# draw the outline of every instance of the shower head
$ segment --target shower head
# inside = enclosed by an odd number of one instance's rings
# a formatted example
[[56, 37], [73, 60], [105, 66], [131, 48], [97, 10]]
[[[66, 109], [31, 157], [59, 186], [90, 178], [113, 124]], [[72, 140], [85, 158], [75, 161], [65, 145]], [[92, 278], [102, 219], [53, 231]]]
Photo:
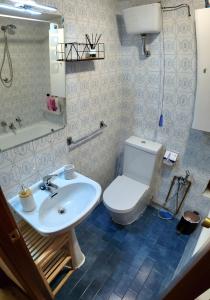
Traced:
[[16, 26], [13, 24], [9, 24], [7, 25], [3, 25], [1, 26], [1, 30], [5, 32], [6, 33], [7, 32], [9, 34], [15, 34]]

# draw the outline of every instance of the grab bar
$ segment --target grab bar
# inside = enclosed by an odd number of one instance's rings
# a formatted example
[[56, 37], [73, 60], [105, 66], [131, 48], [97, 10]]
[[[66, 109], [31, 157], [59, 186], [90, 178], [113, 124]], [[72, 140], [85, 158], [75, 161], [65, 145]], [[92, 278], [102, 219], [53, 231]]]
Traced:
[[102, 122], [101, 120], [99, 129], [96, 130], [74, 141], [72, 137], [68, 137], [67, 140], [67, 145], [69, 146], [69, 150], [72, 150], [84, 144], [101, 134], [102, 134], [104, 128], [108, 127], [107, 126], [104, 122], [103, 120]]

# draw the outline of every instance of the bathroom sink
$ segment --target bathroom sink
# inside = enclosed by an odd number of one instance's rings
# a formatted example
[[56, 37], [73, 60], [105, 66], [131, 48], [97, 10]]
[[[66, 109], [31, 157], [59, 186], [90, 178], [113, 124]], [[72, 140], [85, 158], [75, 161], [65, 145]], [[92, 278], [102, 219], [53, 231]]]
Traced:
[[53, 177], [53, 184], [58, 187], [53, 194], [46, 190], [41, 190], [39, 186], [44, 184], [41, 181], [30, 187], [32, 191], [36, 206], [35, 210], [31, 212], [24, 212], [23, 210], [18, 195], [9, 200], [9, 204], [16, 213], [42, 235], [58, 235], [64, 232], [69, 232], [69, 243], [72, 261], [72, 267], [75, 269], [79, 268], [85, 261], [85, 256], [81, 250], [74, 227], [84, 220], [93, 210], [99, 202], [101, 194], [101, 188], [98, 183], [85, 176], [76, 172], [75, 173], [74, 179], [69, 180], [65, 180], [63, 173], [64, 167], [54, 172], [57, 176]]
[[63, 187], [59, 189], [52, 195], [46, 198], [43, 202], [39, 209], [39, 219], [41, 224], [42, 224], [51, 231], [63, 230], [72, 226], [81, 221], [90, 211], [94, 207], [97, 194], [97, 188], [90, 183], [84, 182], [76, 182]]
[[75, 178], [71, 180], [65, 180], [63, 174], [63, 167], [53, 173], [60, 174], [53, 179], [53, 183], [57, 185], [58, 189], [52, 194], [47, 191], [40, 190], [41, 181], [31, 187], [36, 205], [36, 209], [31, 212], [24, 212], [23, 210], [18, 196], [11, 199], [9, 203], [15, 212], [41, 234], [44, 235], [58, 234], [69, 230], [74, 227], [87, 217], [97, 205], [99, 202], [101, 194], [101, 188], [98, 183], [83, 175], [75, 172]]

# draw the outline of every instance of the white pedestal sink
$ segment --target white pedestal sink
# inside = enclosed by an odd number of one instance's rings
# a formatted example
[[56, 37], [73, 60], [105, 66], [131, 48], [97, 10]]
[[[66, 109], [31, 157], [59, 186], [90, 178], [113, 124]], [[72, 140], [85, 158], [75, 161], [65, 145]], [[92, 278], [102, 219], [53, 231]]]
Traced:
[[72, 264], [74, 269], [76, 269], [83, 265], [83, 264], [85, 261], [85, 256], [82, 252], [78, 242], [78, 240], [76, 236], [75, 230], [73, 227], [71, 230], [70, 228], [70, 233], [69, 237], [70, 241], [70, 249], [72, 257]]
[[75, 178], [71, 180], [65, 180], [63, 176], [63, 168], [56, 171], [55, 173], [60, 175], [53, 179], [53, 182], [59, 187], [54, 194], [51, 194], [47, 191], [41, 191], [39, 188], [41, 181], [31, 187], [37, 208], [31, 212], [24, 212], [23, 210], [18, 196], [15, 197], [9, 200], [9, 202], [14, 211], [33, 227], [37, 231], [42, 235], [58, 235], [64, 232], [69, 231], [70, 244], [73, 268], [78, 268], [85, 262], [85, 257], [80, 248], [75, 231], [75, 226], [77, 225], [89, 215], [99, 202], [101, 194], [101, 186], [96, 182], [78, 173], [75, 173]]

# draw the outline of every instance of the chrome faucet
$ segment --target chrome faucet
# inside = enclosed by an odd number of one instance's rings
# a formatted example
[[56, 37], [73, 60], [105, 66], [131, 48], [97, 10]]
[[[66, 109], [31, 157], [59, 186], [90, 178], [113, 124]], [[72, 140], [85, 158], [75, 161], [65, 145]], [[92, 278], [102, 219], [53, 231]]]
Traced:
[[56, 190], [58, 189], [58, 186], [55, 184], [51, 182], [51, 179], [54, 177], [58, 176], [57, 174], [53, 174], [51, 175], [47, 175], [43, 177], [43, 181], [41, 185], [40, 184], [40, 189], [42, 190], [46, 190], [53, 194], [55, 191]]
[[5, 121], [1, 121], [1, 126], [5, 131], [7, 127], [7, 122]]
[[16, 122], [18, 123], [20, 128], [22, 127], [22, 120], [18, 115], [16, 118]]
[[16, 128], [13, 122], [9, 124], [9, 130], [10, 128], [13, 132], [14, 133], [16, 134]]

